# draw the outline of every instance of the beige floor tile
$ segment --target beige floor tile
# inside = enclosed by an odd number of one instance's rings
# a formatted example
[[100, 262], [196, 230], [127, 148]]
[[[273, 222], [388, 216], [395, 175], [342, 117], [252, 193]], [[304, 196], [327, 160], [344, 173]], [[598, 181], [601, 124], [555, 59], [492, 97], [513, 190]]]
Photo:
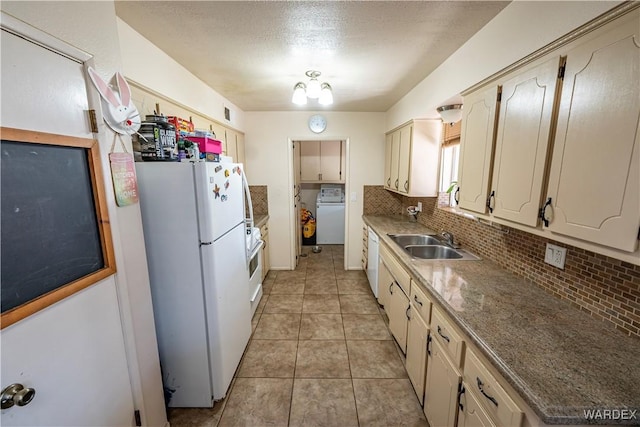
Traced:
[[281, 294], [304, 294], [305, 282], [303, 277], [298, 279], [286, 279], [286, 281], [280, 281], [277, 279], [271, 291], [270, 295]]
[[301, 322], [299, 338], [301, 340], [321, 340], [344, 339], [345, 337], [343, 328], [342, 317], [340, 314], [303, 314]]
[[325, 280], [306, 282], [305, 287], [305, 294], [338, 294], [338, 290], [335, 278], [332, 280]]
[[269, 295], [275, 283], [275, 279], [271, 280], [266, 280], [264, 281], [262, 286], [263, 288], [263, 296], [265, 295]]
[[332, 294], [304, 294], [302, 313], [340, 313], [340, 304], [338, 295]]
[[335, 274], [336, 274], [336, 278], [341, 279], [346, 279], [357, 280], [362, 279], [367, 280], [366, 273], [365, 274], [363, 270], [352, 270], [336, 269]]
[[275, 314], [263, 313], [253, 335], [253, 339], [278, 339], [293, 340], [298, 339], [300, 324], [301, 314]]
[[264, 309], [263, 314], [270, 313], [301, 313], [302, 311], [303, 295], [276, 294], [271, 293]]
[[193, 427], [216, 427], [222, 415], [223, 408], [226, 402], [227, 401], [221, 401], [215, 403], [213, 408], [168, 408], [168, 420], [172, 426], [184, 427], [188, 426]]
[[253, 317], [251, 323], [252, 329], [252, 333], [254, 332], [257, 327], [258, 324], [261, 316], [261, 313], [256, 312]]
[[289, 426], [318, 427], [322, 426], [333, 427], [341, 427], [358, 426], [358, 422], [352, 384], [350, 379], [304, 379], [296, 378], [294, 383]]
[[270, 377], [291, 378], [294, 374], [297, 351], [297, 340], [254, 340], [250, 342], [237, 375], [239, 377]]
[[343, 323], [346, 340], [392, 340], [391, 336], [382, 317], [378, 314], [343, 314]]
[[379, 313], [378, 308], [378, 303], [372, 295], [360, 294], [352, 294], [346, 295], [344, 294], [339, 296], [342, 313], [359, 314], [375, 314]]
[[323, 340], [315, 341], [299, 341], [295, 376], [298, 378], [350, 378], [349, 362], [348, 358], [346, 345], [344, 340], [327, 341]]
[[220, 427], [233, 426], [245, 426], [249, 427], [260, 426], [286, 426], [288, 422], [293, 383], [293, 379], [267, 378], [238, 378], [235, 382], [219, 424]]
[[407, 378], [407, 374], [401, 359], [392, 340], [384, 341], [354, 340], [349, 340], [347, 343], [351, 372], [353, 378]]
[[360, 426], [396, 426], [427, 427], [428, 425], [409, 379], [354, 379], [353, 383]]
[[373, 295], [368, 280], [364, 279], [337, 279], [338, 291], [341, 294], [364, 294]]

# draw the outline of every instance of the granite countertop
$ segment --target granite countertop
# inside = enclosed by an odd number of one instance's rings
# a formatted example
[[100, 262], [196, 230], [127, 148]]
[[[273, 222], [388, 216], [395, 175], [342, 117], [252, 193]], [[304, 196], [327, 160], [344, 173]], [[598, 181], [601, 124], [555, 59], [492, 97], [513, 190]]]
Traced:
[[627, 420], [626, 424], [640, 424], [640, 340], [624, 335], [569, 304], [549, 294], [534, 284], [503, 269], [493, 262], [485, 259], [477, 261], [427, 260], [413, 259], [388, 237], [386, 233], [412, 233], [437, 234], [418, 223], [410, 223], [403, 217], [363, 216], [364, 222], [373, 228], [379, 238], [400, 260], [436, 304], [445, 311], [543, 421], [548, 424], [573, 424], [610, 423], [614, 420], [586, 420], [584, 410], [638, 410], [633, 420]]
[[269, 218], [269, 214], [254, 214], [254, 226], [257, 227], [261, 227], [265, 224], [266, 224]]

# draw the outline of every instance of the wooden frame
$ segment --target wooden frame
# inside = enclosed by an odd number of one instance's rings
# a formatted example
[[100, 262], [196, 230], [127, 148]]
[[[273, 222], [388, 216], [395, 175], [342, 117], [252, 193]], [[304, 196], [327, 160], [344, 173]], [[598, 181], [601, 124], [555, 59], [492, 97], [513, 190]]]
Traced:
[[0, 319], [1, 330], [75, 293], [92, 285], [116, 272], [115, 257], [106, 199], [99, 147], [97, 140], [55, 134], [0, 127], [0, 132], [2, 140], [58, 146], [62, 146], [86, 149], [97, 222], [103, 258], [104, 266], [96, 271], [57, 288], [19, 306], [2, 313]]

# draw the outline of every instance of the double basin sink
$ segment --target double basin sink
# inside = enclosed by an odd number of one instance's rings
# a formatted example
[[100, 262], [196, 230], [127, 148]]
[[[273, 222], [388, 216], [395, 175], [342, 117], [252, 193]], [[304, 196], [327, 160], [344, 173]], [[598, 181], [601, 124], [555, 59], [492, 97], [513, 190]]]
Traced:
[[413, 258], [432, 260], [438, 260], [442, 259], [453, 260], [479, 260], [480, 258], [462, 249], [452, 247], [447, 243], [431, 235], [415, 234], [387, 234], [391, 239], [402, 248]]

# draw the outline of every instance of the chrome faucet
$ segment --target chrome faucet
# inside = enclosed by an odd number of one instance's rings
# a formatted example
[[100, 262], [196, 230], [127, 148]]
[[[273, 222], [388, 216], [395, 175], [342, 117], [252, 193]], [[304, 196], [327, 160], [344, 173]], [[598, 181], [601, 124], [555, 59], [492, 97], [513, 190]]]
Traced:
[[447, 231], [441, 231], [440, 236], [444, 239], [447, 244], [453, 248], [458, 248], [461, 246], [454, 241], [454, 237], [452, 233]]

